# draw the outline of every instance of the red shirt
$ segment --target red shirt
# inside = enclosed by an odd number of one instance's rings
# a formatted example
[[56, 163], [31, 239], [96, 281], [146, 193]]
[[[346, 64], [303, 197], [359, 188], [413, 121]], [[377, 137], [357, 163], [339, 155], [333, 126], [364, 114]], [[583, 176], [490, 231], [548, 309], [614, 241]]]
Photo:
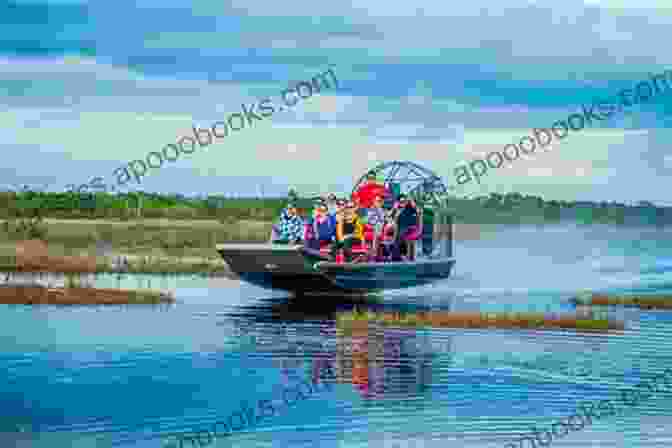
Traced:
[[358, 198], [360, 202], [360, 206], [363, 208], [372, 208], [376, 197], [380, 196], [384, 198], [389, 194], [388, 189], [384, 185], [374, 181], [375, 182], [368, 182], [359, 188], [353, 195], [353, 199]]

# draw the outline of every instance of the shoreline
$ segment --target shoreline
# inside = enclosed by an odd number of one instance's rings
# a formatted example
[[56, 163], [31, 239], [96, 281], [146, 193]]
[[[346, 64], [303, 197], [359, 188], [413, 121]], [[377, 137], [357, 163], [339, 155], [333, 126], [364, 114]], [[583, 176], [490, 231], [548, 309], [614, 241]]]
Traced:
[[574, 314], [556, 315], [549, 315], [542, 313], [490, 313], [468, 312], [426, 312], [408, 313], [353, 312], [338, 314], [336, 320], [339, 327], [344, 331], [360, 328], [366, 328], [373, 323], [387, 326], [416, 328], [420, 327], [471, 328], [535, 329], [556, 330], [593, 331], [600, 332], [621, 331], [625, 330], [624, 322], [605, 319], [596, 319], [589, 315]]
[[[46, 219], [47, 233], [44, 239], [0, 240], [0, 272], [72, 274], [102, 273], [117, 274], [193, 274], [211, 277], [238, 278], [215, 250], [216, 244], [226, 242], [267, 243], [272, 223], [268, 221], [237, 221], [235, 225], [219, 223], [215, 221], [155, 220], [148, 219], [141, 223], [125, 222], [112, 222], [108, 220], [58, 220]], [[479, 240], [496, 231], [496, 226], [475, 224], [456, 223], [454, 227], [454, 242]]]
[[16, 257], [0, 257], [0, 272], [16, 274], [51, 274], [60, 275], [115, 274], [180, 275], [197, 275], [206, 277], [238, 279], [235, 273], [230, 270], [225, 262], [216, 263], [204, 258], [197, 258], [191, 262], [175, 259], [146, 256], [128, 256], [129, 265], [121, 268], [112, 263], [100, 258], [92, 260], [96, 267], [91, 269], [65, 265], [61, 263], [48, 263], [44, 265], [30, 264], [23, 264], [17, 261]]
[[192, 274], [215, 277], [237, 278], [213, 248], [214, 256], [207, 257], [205, 251], [202, 256], [178, 257], [161, 252], [147, 250], [142, 254], [131, 254], [126, 250], [113, 248], [103, 255], [90, 254], [85, 252], [77, 255], [63, 255], [63, 248], [40, 240], [35, 239], [18, 241], [13, 245], [6, 245], [0, 255], [0, 272], [15, 273], [47, 273], [67, 275], [102, 274]]
[[171, 294], [153, 291], [121, 290], [105, 288], [73, 287], [64, 287], [52, 288], [36, 285], [0, 285], [0, 304], [17, 305], [115, 305], [138, 304], [170, 304], [175, 303], [175, 299]]

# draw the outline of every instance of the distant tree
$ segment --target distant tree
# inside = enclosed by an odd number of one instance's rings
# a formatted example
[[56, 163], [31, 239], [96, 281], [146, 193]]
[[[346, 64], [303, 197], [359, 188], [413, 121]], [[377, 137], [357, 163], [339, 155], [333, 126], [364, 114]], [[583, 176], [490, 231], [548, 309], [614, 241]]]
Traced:
[[513, 202], [517, 203], [521, 202], [524, 198], [523, 197], [520, 193], [517, 192], [507, 193], [507, 199]]

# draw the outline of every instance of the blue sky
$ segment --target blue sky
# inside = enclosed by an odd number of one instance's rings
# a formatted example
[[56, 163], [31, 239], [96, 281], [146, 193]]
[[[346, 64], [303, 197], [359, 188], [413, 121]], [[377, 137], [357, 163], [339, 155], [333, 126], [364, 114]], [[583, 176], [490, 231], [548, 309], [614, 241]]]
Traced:
[[[672, 4], [666, 1], [470, 1], [463, 4], [442, 1], [388, 2], [346, 2], [229, 0], [49, 1], [29, 0], [0, 3], [0, 87], [3, 163], [0, 167], [0, 188], [18, 183], [62, 189], [69, 183], [82, 184], [97, 175], [114, 184], [114, 169], [189, 134], [192, 124], [207, 126], [266, 96], [275, 96], [287, 86], [333, 67], [340, 88], [308, 99], [292, 111], [277, 113], [257, 126], [162, 167], [144, 178], [142, 189], [176, 193], [284, 193], [290, 184], [305, 192], [349, 191], [355, 178], [377, 163], [396, 159], [413, 160], [435, 171], [450, 184], [455, 184], [455, 167], [526, 136], [533, 127], [546, 127], [580, 109], [580, 104], [603, 98], [672, 67], [666, 37], [672, 25]], [[555, 148], [489, 171], [479, 184], [473, 181], [457, 188], [456, 194], [469, 196], [517, 191], [553, 199], [643, 201], [670, 204], [667, 181], [672, 172], [671, 93], [567, 138]]]

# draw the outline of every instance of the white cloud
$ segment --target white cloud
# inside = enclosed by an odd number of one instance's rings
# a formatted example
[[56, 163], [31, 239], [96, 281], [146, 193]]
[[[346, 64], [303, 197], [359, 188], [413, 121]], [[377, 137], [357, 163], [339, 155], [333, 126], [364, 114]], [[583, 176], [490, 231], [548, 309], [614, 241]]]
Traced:
[[[584, 2], [526, 1], [414, 2], [318, 3], [301, 0], [287, 3], [196, 0], [193, 4], [175, 1], [139, 0], [139, 8], [128, 14], [124, 32], [113, 26], [113, 35], [100, 34], [100, 42], [120, 45], [119, 54], [128, 55], [133, 43], [144, 56], [165, 50], [189, 61], [191, 49], [194, 57], [217, 56], [206, 60], [205, 69], [221, 69], [223, 77], [248, 74], [259, 80], [264, 71], [278, 69], [309, 79], [324, 68], [305, 63], [315, 55], [333, 62], [343, 89], [310, 98], [290, 112], [277, 113], [270, 119], [176, 163], [174, 167], [223, 176], [274, 176], [280, 171], [290, 176], [306, 176], [306, 182], [336, 182], [345, 173], [357, 175], [375, 163], [396, 158], [420, 161], [450, 179], [454, 166], [496, 150], [529, 134], [533, 123], [549, 124], [568, 115], [566, 108], [535, 108], [524, 104], [512, 105], [482, 96], [476, 81], [455, 81], [447, 69], [445, 85], [433, 88], [431, 84], [404, 85], [404, 64], [442, 64], [464, 71], [466, 65], [477, 76], [508, 81], [530, 81], [536, 89], [548, 80], [575, 80], [578, 85], [598, 85], [619, 72], [652, 72], [671, 57], [659, 47], [672, 22], [666, 3], [644, 0], [630, 5], [617, 1]], [[172, 72], [163, 77], [146, 75], [87, 57], [53, 60], [0, 59], [0, 83], [30, 80], [36, 90], [26, 89], [26, 95], [1, 97], [8, 107], [0, 115], [4, 148], [21, 148], [25, 155], [37, 150], [78, 160], [116, 160], [120, 164], [142, 156], [191, 132], [192, 122], [205, 126], [239, 110], [238, 106], [278, 92], [284, 85], [268, 82], [245, 83], [171, 79]], [[604, 178], [606, 174], [638, 167], [645, 173], [651, 160], [671, 162], [668, 155], [650, 154], [650, 161], [636, 160], [642, 152], [651, 151], [649, 130], [586, 130], [568, 137], [562, 144], [488, 173], [484, 188], [496, 185], [530, 186], [537, 182], [577, 185]], [[165, 9], [185, 13], [180, 23], [160, 22], [161, 33], [138, 26]], [[246, 51], [245, 45], [268, 49], [271, 61], [240, 57]], [[363, 93], [352, 87], [364, 81], [375, 81], [375, 89]], [[244, 29], [238, 34], [225, 27], [233, 20], [245, 21]], [[170, 168], [151, 174], [158, 179], [169, 178]], [[195, 27], [205, 19], [212, 25], [212, 31]], [[306, 18], [307, 29], [297, 26], [296, 15]], [[490, 100], [503, 106], [480, 107], [478, 103]], [[324, 18], [338, 16], [342, 29]], [[73, 163], [68, 169], [78, 176], [84, 175]], [[429, 79], [433, 74], [417, 72], [417, 79]], [[616, 123], [625, 127], [630, 117]], [[473, 102], [464, 101], [465, 90]], [[225, 41], [233, 33], [237, 41]], [[649, 116], [637, 110], [637, 117]]]

